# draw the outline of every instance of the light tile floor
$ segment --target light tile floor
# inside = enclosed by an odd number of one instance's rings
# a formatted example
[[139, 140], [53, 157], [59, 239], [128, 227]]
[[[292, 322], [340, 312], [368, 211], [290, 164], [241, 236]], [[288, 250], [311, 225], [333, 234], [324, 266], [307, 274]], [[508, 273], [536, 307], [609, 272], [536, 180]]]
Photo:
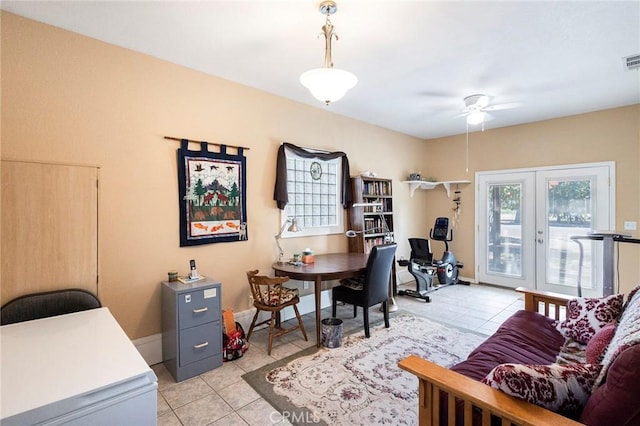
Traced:
[[[304, 324], [310, 341], [304, 341], [301, 333], [297, 331], [275, 339], [271, 355], [267, 355], [267, 329], [255, 331], [250, 343], [250, 348], [241, 359], [225, 363], [221, 367], [177, 384], [162, 363], [154, 365], [153, 369], [158, 377], [158, 425], [256, 425], [287, 424], [271, 405], [259, 396], [240, 376], [248, 372], [288, 356], [315, 344], [315, 315], [311, 313], [303, 316]], [[447, 324], [487, 334], [493, 333], [506, 318], [523, 307], [522, 295], [509, 289], [480, 285], [456, 285], [443, 288], [430, 294], [432, 301], [427, 304], [424, 300], [398, 295], [395, 299], [400, 311], [409, 312]], [[339, 306], [337, 317], [344, 319], [344, 330], [362, 326], [362, 311], [354, 320], [351, 306]], [[377, 308], [370, 308], [370, 321], [375, 322], [382, 319], [382, 315]], [[330, 308], [324, 308], [322, 318], [330, 317]], [[415, 289], [415, 284], [409, 283], [398, 287]]]

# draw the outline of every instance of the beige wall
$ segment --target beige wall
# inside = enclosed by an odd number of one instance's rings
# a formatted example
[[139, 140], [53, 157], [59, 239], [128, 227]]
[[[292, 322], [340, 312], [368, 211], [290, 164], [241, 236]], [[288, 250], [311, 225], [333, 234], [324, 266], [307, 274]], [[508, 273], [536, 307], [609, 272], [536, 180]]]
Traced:
[[[101, 183], [99, 213], [100, 296], [132, 339], [160, 333], [160, 282], [171, 268], [186, 273], [189, 259], [197, 259], [199, 271], [223, 282], [223, 306], [239, 311], [249, 308], [245, 270], [258, 268], [267, 273], [276, 254], [273, 237], [279, 228], [280, 215], [272, 199], [277, 146], [283, 141], [309, 147], [347, 152], [353, 174], [367, 169], [394, 180], [395, 227], [400, 256], [409, 256], [408, 237], [426, 235], [436, 216], [450, 215], [452, 204], [441, 189], [420, 191], [410, 198], [408, 188], [400, 183], [410, 172], [420, 170], [424, 176], [433, 175], [442, 180], [473, 179], [475, 171], [580, 162], [614, 160], [618, 169], [617, 224], [625, 220], [639, 221], [639, 107], [625, 108], [470, 135], [470, 174], [464, 172], [464, 136], [423, 141], [332, 114], [323, 107], [314, 108], [3, 12], [2, 17], [2, 158], [100, 166]], [[177, 143], [164, 140], [165, 135], [247, 146], [247, 196], [249, 241], [179, 248], [176, 153]], [[462, 275], [470, 276], [473, 263], [474, 185], [462, 186], [463, 211], [453, 248], [467, 266]], [[282, 240], [287, 253], [309, 246], [318, 253], [347, 250], [343, 235]], [[639, 282], [638, 250], [622, 249], [624, 281]]]
[[[622, 230], [624, 221], [640, 221], [640, 105], [631, 106], [569, 117], [469, 134], [469, 172], [465, 174], [465, 135], [451, 137], [428, 141], [430, 157], [440, 160], [445, 158], [449, 161], [430, 161], [428, 167], [422, 167], [423, 176], [434, 176], [441, 180], [452, 180], [465, 179], [474, 181], [476, 172], [498, 170], [607, 161], [616, 162], [616, 230]], [[473, 240], [474, 232], [474, 212], [476, 185], [461, 185], [462, 211], [460, 222], [452, 248], [457, 256], [465, 262], [465, 268], [475, 264]], [[620, 244], [620, 287], [622, 292], [627, 292], [640, 282], [640, 245]], [[442, 188], [420, 194], [431, 224], [438, 215], [449, 215], [453, 202], [442, 202], [447, 198]], [[463, 269], [463, 276], [474, 276], [473, 270]]]
[[[250, 307], [245, 271], [257, 268], [268, 274], [276, 252], [274, 237], [280, 227], [280, 213], [272, 199], [277, 147], [284, 141], [308, 147], [347, 152], [353, 174], [369, 169], [399, 182], [417, 163], [425, 148], [420, 140], [332, 114], [320, 104], [314, 108], [82, 36], [2, 12], [2, 158], [100, 166], [101, 180], [99, 214], [100, 299], [110, 308], [131, 339], [160, 333], [160, 283], [172, 268], [186, 274], [189, 259], [196, 259], [199, 271], [223, 282], [223, 307], [241, 311]], [[166, 135], [247, 147], [247, 201], [249, 241], [179, 248], [179, 236], [176, 152], [179, 143], [162, 139]], [[288, 253], [310, 246], [318, 253], [347, 250], [345, 236], [337, 236], [287, 239], [281, 244]], [[398, 214], [404, 225], [396, 228], [402, 240], [426, 226], [418, 213], [409, 208]], [[396, 200], [399, 204], [408, 201], [408, 189], [396, 182]]]

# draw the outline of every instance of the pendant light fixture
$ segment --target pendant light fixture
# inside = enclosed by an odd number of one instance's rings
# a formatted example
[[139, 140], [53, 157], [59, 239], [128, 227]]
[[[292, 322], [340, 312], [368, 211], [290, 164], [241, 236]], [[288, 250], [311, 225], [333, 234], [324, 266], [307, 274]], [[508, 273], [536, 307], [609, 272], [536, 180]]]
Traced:
[[347, 71], [335, 68], [333, 66], [331, 47], [332, 38], [335, 36], [337, 41], [338, 37], [330, 20], [330, 15], [337, 11], [337, 6], [334, 1], [328, 0], [321, 3], [319, 9], [322, 14], [326, 15], [326, 21], [322, 29], [325, 39], [325, 54], [324, 67], [308, 70], [300, 76], [300, 83], [307, 88], [315, 98], [323, 102], [327, 105], [340, 99], [345, 95], [348, 90], [354, 87], [357, 83], [357, 77], [353, 74]]

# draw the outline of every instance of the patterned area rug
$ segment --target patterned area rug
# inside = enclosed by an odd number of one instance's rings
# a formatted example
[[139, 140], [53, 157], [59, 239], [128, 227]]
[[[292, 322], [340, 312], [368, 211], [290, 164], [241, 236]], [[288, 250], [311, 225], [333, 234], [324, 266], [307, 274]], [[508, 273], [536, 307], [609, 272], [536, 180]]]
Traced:
[[243, 378], [280, 412], [283, 418], [294, 424], [364, 425], [374, 424], [417, 425], [417, 405], [418, 387], [416, 378], [398, 367], [396, 363], [412, 353], [448, 368], [465, 359], [470, 352], [487, 337], [471, 332], [466, 332], [425, 319], [407, 314], [402, 314], [391, 319], [391, 327], [386, 330], [383, 324], [371, 329], [371, 338], [366, 339], [362, 331], [344, 338], [343, 345], [336, 349], [311, 348], [288, 358], [247, 374]]

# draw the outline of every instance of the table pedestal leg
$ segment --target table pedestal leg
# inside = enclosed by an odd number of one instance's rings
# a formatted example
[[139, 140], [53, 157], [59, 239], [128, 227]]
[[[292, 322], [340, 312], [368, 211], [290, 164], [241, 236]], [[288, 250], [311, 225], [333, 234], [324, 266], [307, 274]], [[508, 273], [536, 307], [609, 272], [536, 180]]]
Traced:
[[[392, 269], [389, 286], [388, 312], [395, 312], [398, 310], [398, 306], [395, 300], [394, 296], [397, 290], [396, 289], [397, 285], [396, 281], [395, 260], [394, 256], [394, 262], [392, 265]], [[382, 313], [383, 309], [383, 305], [380, 305], [379, 309]]]
[[316, 333], [316, 346], [319, 347], [321, 346], [320, 330], [321, 326], [321, 290], [322, 280], [321, 276], [317, 276], [314, 283], [315, 289], [315, 311]]
[[393, 296], [391, 296], [388, 301], [388, 311], [391, 312], [395, 312], [398, 310], [398, 306]]

